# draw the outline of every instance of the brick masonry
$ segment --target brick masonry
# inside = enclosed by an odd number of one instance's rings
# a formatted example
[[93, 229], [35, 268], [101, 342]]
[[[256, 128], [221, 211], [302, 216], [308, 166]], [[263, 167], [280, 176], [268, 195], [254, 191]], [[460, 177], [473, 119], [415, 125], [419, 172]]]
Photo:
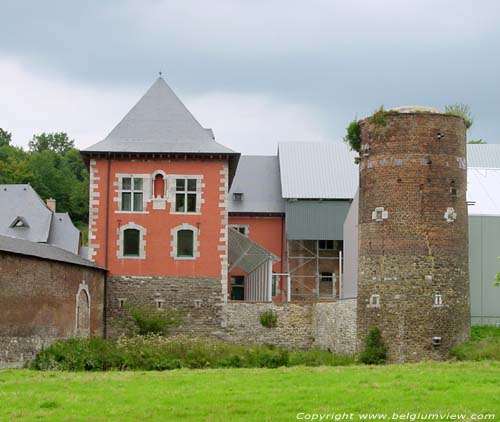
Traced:
[[104, 272], [101, 270], [4, 252], [0, 252], [0, 366], [18, 365], [30, 358], [43, 347], [58, 339], [71, 337], [77, 334], [76, 325], [77, 294], [83, 289], [90, 295], [90, 331], [86, 330], [85, 335], [103, 336]]
[[470, 331], [468, 260], [468, 237], [465, 124], [462, 119], [451, 115], [426, 113], [391, 114], [385, 115], [386, 125], [377, 126], [368, 119], [361, 121], [362, 157], [360, 165], [358, 310], [357, 314], [358, 342], [359, 348], [371, 327], [379, 327], [387, 345], [390, 360], [400, 362], [447, 358], [451, 346], [467, 339]]

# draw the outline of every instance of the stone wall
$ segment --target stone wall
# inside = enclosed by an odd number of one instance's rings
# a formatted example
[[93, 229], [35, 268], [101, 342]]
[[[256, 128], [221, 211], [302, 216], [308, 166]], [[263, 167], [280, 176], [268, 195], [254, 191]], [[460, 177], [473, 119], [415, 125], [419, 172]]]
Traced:
[[133, 331], [134, 325], [130, 315], [129, 309], [135, 307], [141, 308], [146, 307], [165, 309], [176, 309], [181, 313], [182, 323], [172, 333], [203, 335], [209, 335], [220, 329], [221, 321], [222, 295], [221, 282], [220, 278], [170, 277], [124, 276], [110, 276], [107, 282], [107, 303], [106, 322], [107, 336], [113, 338]]
[[347, 299], [334, 302], [315, 303], [314, 308], [314, 323], [315, 339], [314, 346], [322, 349], [331, 351], [338, 354], [344, 354], [351, 355], [356, 353], [357, 347], [357, 338], [356, 321], [357, 303], [357, 299]]
[[[241, 344], [266, 344], [295, 349], [304, 349], [309, 348], [313, 345], [315, 337], [313, 319], [313, 304], [288, 304], [278, 305], [270, 303], [229, 302], [223, 306], [222, 323], [222, 328], [219, 334], [220, 338], [229, 342]], [[260, 314], [268, 310], [273, 310], [277, 315], [277, 326], [273, 328], [268, 328], [261, 325], [260, 320]]]
[[33, 357], [40, 349], [56, 339], [72, 337], [77, 334], [77, 302], [83, 289], [90, 299], [90, 310], [85, 319], [85, 335], [102, 336], [103, 328], [104, 284], [105, 274], [102, 270], [84, 266], [74, 265], [56, 261], [52, 261], [14, 253], [0, 252], [0, 366], [20, 364], [25, 360]]

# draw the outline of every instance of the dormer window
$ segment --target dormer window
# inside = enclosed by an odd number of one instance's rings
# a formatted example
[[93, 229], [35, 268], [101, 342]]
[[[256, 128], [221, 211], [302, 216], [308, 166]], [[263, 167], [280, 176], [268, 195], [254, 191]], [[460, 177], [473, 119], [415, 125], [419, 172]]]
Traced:
[[243, 193], [241, 192], [234, 192], [233, 195], [233, 201], [237, 201], [239, 202], [243, 201]]
[[28, 228], [30, 227], [26, 220], [23, 217], [19, 216], [11, 223], [10, 228]]

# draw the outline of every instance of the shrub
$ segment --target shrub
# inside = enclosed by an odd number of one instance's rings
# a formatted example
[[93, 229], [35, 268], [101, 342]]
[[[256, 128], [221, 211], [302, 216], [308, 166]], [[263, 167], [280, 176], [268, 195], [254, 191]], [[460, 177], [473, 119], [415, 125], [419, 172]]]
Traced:
[[487, 360], [500, 360], [500, 327], [486, 326], [473, 326], [471, 332], [471, 339], [468, 341], [454, 347], [451, 351], [451, 355], [460, 360], [470, 360], [474, 361]]
[[130, 314], [137, 328], [137, 333], [140, 335], [147, 335], [151, 334], [166, 335], [169, 333], [170, 329], [180, 324], [181, 318], [180, 312], [176, 310], [166, 309], [158, 310], [146, 307], [135, 307], [129, 309]]
[[383, 105], [382, 104], [368, 119], [368, 121], [377, 128], [381, 128], [386, 126], [387, 125], [387, 121], [386, 117], [389, 112], [385, 110]]
[[278, 318], [277, 313], [272, 310], [266, 310], [260, 314], [260, 322], [262, 326], [269, 328], [273, 328], [277, 326], [277, 322]]
[[353, 151], [360, 152], [361, 144], [361, 130], [359, 122], [356, 120], [350, 122], [346, 130], [347, 132], [344, 138], [344, 142], [348, 144]]
[[370, 329], [367, 336], [365, 341], [365, 345], [364, 349], [360, 355], [360, 362], [367, 364], [372, 364], [376, 365], [386, 363], [386, 354], [387, 350], [382, 340], [381, 334], [378, 328], [375, 327]]
[[469, 105], [461, 103], [454, 104], [445, 106], [445, 113], [451, 115], [458, 116], [456, 117], [460, 117], [464, 120], [467, 130], [471, 127], [473, 123], [473, 119], [470, 107]]
[[115, 341], [99, 339], [86, 339], [78, 338], [57, 342], [38, 354], [34, 361], [29, 365], [32, 369], [45, 370], [90, 371], [121, 370], [167, 370], [181, 368], [227, 368], [231, 367], [242, 368], [247, 367], [272, 368], [297, 365], [315, 366], [324, 365], [334, 366], [352, 364], [353, 358], [332, 355], [328, 352], [316, 350], [294, 351], [268, 346], [247, 346], [231, 344], [208, 338], [193, 338], [181, 336], [173, 337], [164, 337], [157, 334], [148, 336], [122, 337]]

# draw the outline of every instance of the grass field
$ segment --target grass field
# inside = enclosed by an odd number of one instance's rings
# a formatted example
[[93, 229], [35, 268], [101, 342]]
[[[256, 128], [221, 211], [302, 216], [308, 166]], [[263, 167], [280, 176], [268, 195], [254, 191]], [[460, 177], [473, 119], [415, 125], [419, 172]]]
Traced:
[[427, 363], [414, 365], [368, 366], [261, 369], [178, 370], [162, 372], [102, 372], [82, 373], [17, 370], [0, 371], [0, 420], [92, 420], [109, 420], [132, 421], [138, 420], [197, 421], [292, 421], [307, 417], [301, 413], [347, 413], [348, 420], [359, 420], [358, 413], [388, 413], [387, 420], [391, 420], [393, 413], [415, 413], [464, 414], [468, 418], [475, 414], [496, 414], [495, 420], [500, 420], [500, 362], [480, 362]]

